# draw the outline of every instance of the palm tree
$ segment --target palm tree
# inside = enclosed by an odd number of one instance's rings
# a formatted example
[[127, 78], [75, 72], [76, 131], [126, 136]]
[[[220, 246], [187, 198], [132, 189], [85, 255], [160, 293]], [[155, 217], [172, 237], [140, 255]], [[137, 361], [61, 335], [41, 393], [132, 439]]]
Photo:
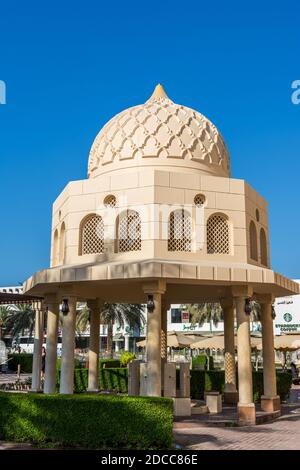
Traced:
[[260, 322], [261, 320], [261, 306], [258, 302], [254, 300], [255, 301], [250, 301], [251, 311], [250, 317], [251, 327], [251, 332], [253, 329], [253, 323]]
[[[143, 305], [139, 304], [113, 304], [105, 303], [103, 309], [100, 313], [101, 324], [102, 323], [108, 326], [107, 335], [107, 349], [109, 357], [113, 358], [113, 326], [116, 322], [123, 328], [126, 322], [131, 328], [142, 326], [145, 322]], [[77, 312], [76, 327], [79, 331], [83, 331], [87, 329], [90, 313], [88, 307], [85, 307]]]
[[198, 323], [200, 328], [205, 322], [210, 322], [210, 332], [212, 333], [213, 328], [212, 327], [214, 324], [215, 328], [222, 319], [223, 321], [223, 313], [222, 308], [219, 302], [209, 302], [211, 303], [189, 304], [185, 306], [191, 317], [191, 323], [194, 324]]
[[2, 338], [2, 329], [6, 319], [9, 313], [9, 307], [7, 306], [1, 305], [0, 308], [0, 341]]
[[26, 329], [31, 337], [33, 332], [34, 327], [35, 317], [35, 313], [30, 304], [20, 304], [18, 305], [14, 305], [8, 309], [7, 315], [4, 321], [4, 325], [6, 329], [12, 336], [14, 338], [16, 337]]
[[82, 308], [78, 310], [77, 309], [76, 324], [76, 329], [79, 334], [86, 331], [88, 327], [90, 318], [90, 311], [87, 305]]

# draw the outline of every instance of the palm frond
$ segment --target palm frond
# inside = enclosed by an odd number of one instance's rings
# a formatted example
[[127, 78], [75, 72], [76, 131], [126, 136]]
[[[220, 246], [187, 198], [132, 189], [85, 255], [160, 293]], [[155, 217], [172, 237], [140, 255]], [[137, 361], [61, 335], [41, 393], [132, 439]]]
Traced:
[[32, 335], [34, 326], [35, 318], [35, 312], [30, 304], [21, 304], [19, 305], [15, 305], [10, 308], [4, 322], [4, 325], [9, 333], [15, 338], [23, 332], [28, 332], [30, 337]]

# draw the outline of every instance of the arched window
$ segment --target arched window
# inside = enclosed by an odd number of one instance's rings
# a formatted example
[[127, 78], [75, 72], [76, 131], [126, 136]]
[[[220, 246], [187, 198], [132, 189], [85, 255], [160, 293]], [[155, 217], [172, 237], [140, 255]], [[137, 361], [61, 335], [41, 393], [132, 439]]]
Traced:
[[230, 254], [229, 228], [227, 216], [221, 214], [217, 214], [210, 216], [207, 222], [207, 254]]
[[94, 254], [103, 253], [104, 249], [104, 227], [103, 220], [101, 216], [95, 214], [91, 214], [84, 219], [81, 224], [80, 231], [80, 240], [79, 253], [80, 255], [89, 254]]
[[141, 222], [140, 218], [139, 213], [133, 210], [126, 210], [119, 215], [117, 219], [117, 252], [124, 252], [137, 251], [141, 250]]
[[265, 230], [262, 228], [261, 227], [260, 234], [260, 246], [261, 260], [261, 264], [265, 266], [268, 266], [267, 246], [267, 242]]
[[173, 251], [190, 252], [192, 243], [192, 225], [191, 218], [190, 214], [182, 209], [178, 209], [170, 213], [169, 220], [168, 251]]
[[257, 261], [258, 259], [257, 237], [257, 233], [255, 224], [252, 220], [250, 223], [249, 229], [250, 241], [250, 258], [253, 260]]
[[60, 233], [59, 251], [59, 262], [62, 263], [64, 262], [65, 254], [65, 223], [63, 222], [61, 226]]
[[57, 264], [58, 260], [58, 230], [56, 229], [54, 233], [53, 242], [52, 262], [54, 266]]

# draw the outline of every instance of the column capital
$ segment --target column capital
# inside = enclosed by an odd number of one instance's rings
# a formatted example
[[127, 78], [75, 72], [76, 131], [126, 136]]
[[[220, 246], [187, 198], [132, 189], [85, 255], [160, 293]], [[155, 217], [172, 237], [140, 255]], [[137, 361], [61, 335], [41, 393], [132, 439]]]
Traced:
[[235, 298], [240, 297], [244, 298], [248, 298], [253, 296], [253, 289], [251, 286], [247, 285], [243, 285], [239, 286], [237, 285], [231, 287], [232, 296]]
[[92, 310], [101, 309], [101, 308], [104, 304], [105, 303], [103, 299], [97, 298], [95, 299], [87, 299], [86, 301], [88, 308], [90, 308]]
[[233, 297], [227, 297], [229, 298], [220, 299], [220, 304], [222, 308], [223, 309], [227, 308], [234, 307], [234, 301]]
[[157, 281], [155, 281], [143, 284], [143, 290], [145, 294], [164, 294], [166, 290], [166, 283], [164, 279], [160, 279]]
[[167, 311], [171, 308], [171, 303], [168, 301], [164, 301], [166, 300], [162, 299], [162, 307], [161, 305], [162, 310]]
[[68, 293], [64, 294], [60, 294], [59, 297], [59, 302], [61, 303], [63, 299], [67, 299], [69, 303], [76, 303], [77, 301], [77, 297], [73, 294]]
[[44, 299], [44, 303], [47, 307], [48, 304], [59, 304], [60, 302], [58, 297], [57, 294], [45, 294]]
[[255, 295], [255, 299], [258, 303], [263, 304], [273, 304], [274, 300], [275, 300], [275, 296], [272, 294], [258, 294], [260, 295]]

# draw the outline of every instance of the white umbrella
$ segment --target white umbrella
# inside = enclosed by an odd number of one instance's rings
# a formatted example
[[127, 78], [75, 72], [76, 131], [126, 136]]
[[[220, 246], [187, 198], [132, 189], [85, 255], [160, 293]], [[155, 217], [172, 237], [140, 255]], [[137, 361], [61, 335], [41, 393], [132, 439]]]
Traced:
[[286, 351], [295, 351], [300, 348], [300, 335], [294, 334], [287, 334], [285, 335], [280, 335], [275, 337], [274, 340], [274, 349], [285, 352]]
[[[172, 332], [167, 334], [167, 345], [168, 347], [179, 348], [189, 348], [190, 346], [196, 339], [195, 335], [189, 336], [174, 332]], [[138, 347], [145, 347], [146, 345], [146, 340], [143, 340], [136, 343]]]

